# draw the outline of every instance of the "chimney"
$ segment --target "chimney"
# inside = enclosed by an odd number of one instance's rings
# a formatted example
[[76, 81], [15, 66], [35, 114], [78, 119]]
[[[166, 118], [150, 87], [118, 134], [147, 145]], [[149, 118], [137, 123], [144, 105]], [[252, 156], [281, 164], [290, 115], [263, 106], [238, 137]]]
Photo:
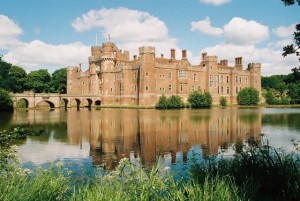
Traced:
[[175, 49], [172, 48], [171, 51], [171, 59], [175, 59]]
[[164, 54], [161, 54], [161, 58], [164, 58]]
[[182, 50], [182, 60], [186, 60], [187, 58], [187, 54], [186, 50]]
[[202, 52], [202, 61], [206, 60], [207, 54], [205, 51], [203, 54]]
[[241, 66], [242, 64], [242, 57], [239, 57], [235, 58], [235, 66]]

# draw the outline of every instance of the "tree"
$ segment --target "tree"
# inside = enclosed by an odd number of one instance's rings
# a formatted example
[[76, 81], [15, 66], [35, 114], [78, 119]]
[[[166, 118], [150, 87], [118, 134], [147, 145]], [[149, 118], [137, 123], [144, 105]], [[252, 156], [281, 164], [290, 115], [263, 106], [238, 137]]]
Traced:
[[6, 89], [7, 91], [8, 86], [9, 86], [7, 82], [8, 75], [10, 70], [12, 66], [11, 64], [6, 62], [2, 60], [2, 57], [0, 57], [0, 88]]
[[159, 100], [156, 105], [156, 108], [159, 109], [169, 109], [184, 108], [185, 106], [185, 105], [182, 100], [180, 96], [176, 95], [173, 95], [168, 98], [164, 95], [162, 95], [159, 99]]
[[238, 95], [237, 96], [237, 101], [239, 105], [258, 105], [259, 101], [259, 93], [256, 88], [251, 87], [247, 87], [239, 91]]
[[[299, 63], [300, 61], [300, 24], [297, 24], [295, 27], [296, 31], [294, 33], [294, 43], [283, 47], [283, 54], [282, 54], [284, 57], [290, 54], [294, 54], [298, 57]], [[286, 6], [294, 5], [295, 4], [295, 0], [281, 0], [285, 5]], [[296, 1], [300, 7], [300, 0], [296, 0]], [[298, 67], [298, 70], [300, 70], [300, 67]], [[297, 66], [295, 69], [297, 70]]]
[[17, 66], [12, 66], [10, 69], [7, 79], [6, 85], [7, 83], [7, 89], [10, 91], [14, 93], [20, 93], [24, 92], [27, 88], [27, 75], [26, 71], [22, 68]]
[[212, 105], [212, 98], [209, 92], [205, 92], [203, 95], [201, 92], [195, 91], [193, 93], [189, 94], [188, 101], [192, 108], [198, 108], [207, 107], [211, 107]]
[[0, 88], [0, 111], [13, 111], [13, 103], [12, 98], [9, 93], [9, 92], [5, 90]]
[[52, 73], [51, 87], [51, 91], [54, 92], [61, 93], [65, 94], [66, 93], [67, 83], [67, 70], [66, 68], [62, 68], [57, 70]]
[[227, 102], [227, 98], [223, 96], [220, 98], [220, 106], [226, 107], [228, 103]]
[[37, 71], [32, 71], [28, 74], [27, 79], [28, 87], [34, 91], [35, 93], [48, 92], [50, 91], [50, 87], [51, 77], [47, 70], [45, 69], [41, 69]]

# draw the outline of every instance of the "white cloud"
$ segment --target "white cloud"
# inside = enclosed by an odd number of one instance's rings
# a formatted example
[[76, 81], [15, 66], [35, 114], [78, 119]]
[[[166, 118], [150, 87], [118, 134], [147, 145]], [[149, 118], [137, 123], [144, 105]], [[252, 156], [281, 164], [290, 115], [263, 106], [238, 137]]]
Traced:
[[295, 24], [291, 24], [291, 25], [287, 27], [283, 26], [278, 27], [272, 30], [275, 35], [282, 38], [286, 38], [292, 36], [295, 30]]
[[88, 57], [90, 53], [90, 49], [79, 42], [75, 43], [56, 45], [48, 44], [38, 40], [35, 40], [29, 43], [23, 43], [20, 45], [11, 49], [8, 53], [4, 55], [3, 59], [15, 65], [18, 65], [24, 68], [28, 71], [36, 70], [40, 68], [46, 68], [52, 71], [58, 68], [69, 66], [78, 66], [80, 62], [87, 66]]
[[201, 0], [199, 1], [206, 4], [210, 4], [216, 6], [217, 6], [227, 3], [228, 3], [232, 0]]
[[234, 61], [235, 57], [239, 57], [242, 56], [243, 58], [244, 69], [246, 68], [248, 63], [262, 63], [262, 75], [267, 76], [275, 74], [287, 74], [291, 72], [291, 69], [298, 65], [298, 61], [296, 57], [292, 55], [285, 57], [282, 56], [282, 50], [276, 51], [270, 48], [258, 48], [253, 45], [239, 45], [223, 43], [212, 47], [205, 48], [202, 52], [208, 52], [209, 55], [216, 55], [221, 59], [228, 59], [230, 64], [230, 65], [234, 66]]
[[223, 34], [223, 29], [211, 26], [211, 22], [209, 17], [207, 17], [203, 20], [197, 21], [198, 22], [194, 21], [191, 24], [191, 30], [193, 31], [198, 30], [203, 33], [210, 35], [218, 36]]
[[224, 26], [224, 32], [225, 38], [227, 43], [230, 43], [240, 45], [247, 45], [256, 44], [268, 39], [269, 35], [269, 28], [257, 22], [252, 20], [248, 21], [242, 18], [236, 17], [234, 17], [229, 23]]
[[131, 57], [135, 54], [138, 55], [138, 48], [142, 46], [154, 46], [156, 49], [156, 56], [160, 58], [160, 54], [164, 54], [166, 58], [170, 58], [170, 49], [172, 48], [176, 49], [176, 57], [181, 59], [181, 51], [177, 44], [177, 39], [173, 38], [168, 35], [168, 29], [164, 22], [146, 12], [142, 12], [137, 10], [133, 10], [126, 8], [106, 9], [105, 8], [98, 10], [91, 10], [77, 18], [72, 23], [72, 27], [79, 32], [88, 31], [92, 29], [99, 28], [103, 31], [103, 38], [107, 38], [107, 35], [110, 34], [112, 41], [116, 43], [119, 49], [130, 51]]
[[8, 16], [0, 15], [0, 49], [8, 49], [13, 46], [21, 44], [20, 43], [19, 39], [18, 41], [18, 36], [23, 32], [21, 28], [12, 20], [7, 17]]
[[109, 33], [113, 41], [118, 41], [159, 41], [168, 39], [168, 30], [165, 24], [160, 20], [156, 17], [149, 14], [150, 13], [143, 12], [136, 10], [131, 10], [127, 8], [106, 9], [104, 8], [99, 10], [91, 10], [85, 14], [84, 13], [81, 17], [77, 17], [72, 23], [73, 28], [77, 31], [81, 32], [90, 30], [94, 28], [101, 28], [103, 31], [103, 37], [106, 38]]

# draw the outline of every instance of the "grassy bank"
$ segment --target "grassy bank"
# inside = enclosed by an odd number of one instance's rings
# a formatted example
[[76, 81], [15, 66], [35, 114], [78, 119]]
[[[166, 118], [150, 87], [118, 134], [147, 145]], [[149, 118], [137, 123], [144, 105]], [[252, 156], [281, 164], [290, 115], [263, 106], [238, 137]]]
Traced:
[[16, 129], [12, 131], [0, 132], [1, 143], [6, 141], [7, 149], [2, 148], [1, 154], [0, 185], [0, 200], [8, 201], [13, 200], [94, 200], [206, 200], [275, 200], [300, 200], [300, 158], [298, 154], [299, 147], [295, 141], [295, 152], [286, 154], [270, 147], [266, 141], [258, 142], [252, 140], [235, 143], [236, 154], [231, 158], [209, 158], [200, 163], [194, 162], [190, 169], [190, 177], [176, 180], [178, 176], [171, 172], [168, 167], [164, 167], [160, 158], [153, 167], [143, 167], [142, 164], [134, 165], [127, 159], [121, 160], [118, 166], [114, 171], [106, 172], [101, 168], [92, 175], [79, 175], [71, 170], [65, 165], [61, 163], [54, 164], [48, 169], [38, 168], [34, 171], [22, 169], [14, 158], [13, 150], [9, 145], [17, 138], [33, 133], [28, 130]]

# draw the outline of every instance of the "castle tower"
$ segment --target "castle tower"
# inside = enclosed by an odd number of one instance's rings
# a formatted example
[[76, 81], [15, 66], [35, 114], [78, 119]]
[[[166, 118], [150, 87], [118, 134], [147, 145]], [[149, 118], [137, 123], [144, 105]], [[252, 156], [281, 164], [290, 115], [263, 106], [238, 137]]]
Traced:
[[261, 64], [259, 63], [251, 63], [249, 64], [248, 65], [248, 69], [250, 72], [250, 86], [256, 88], [259, 92], [260, 95], [261, 93]]
[[67, 67], [67, 93], [70, 94], [76, 94], [78, 93], [78, 89], [76, 84], [78, 83], [75, 82], [73, 82], [77, 80], [79, 70], [78, 67]]
[[150, 46], [145, 46], [139, 48], [140, 61], [141, 63], [139, 75], [139, 99], [138, 103], [140, 106], [153, 105], [156, 101], [156, 85], [155, 72], [156, 74], [155, 67], [155, 48]]

